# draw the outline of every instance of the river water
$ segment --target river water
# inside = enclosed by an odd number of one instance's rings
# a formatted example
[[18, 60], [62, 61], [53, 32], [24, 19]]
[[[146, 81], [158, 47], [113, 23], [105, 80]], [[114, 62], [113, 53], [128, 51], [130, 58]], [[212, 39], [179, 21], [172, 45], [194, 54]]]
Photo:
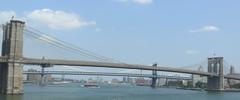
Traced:
[[195, 91], [187, 90], [172, 89], [168, 88], [163, 88], [153, 89], [149, 87], [131, 86], [101, 86], [101, 88], [86, 88], [82, 87], [78, 84], [77, 84], [55, 85], [43, 87], [38, 86], [30, 84], [25, 84], [24, 87], [24, 95], [20, 96], [0, 95], [0, 100], [240, 100], [240, 92], [225, 92], [221, 93], [217, 92]]

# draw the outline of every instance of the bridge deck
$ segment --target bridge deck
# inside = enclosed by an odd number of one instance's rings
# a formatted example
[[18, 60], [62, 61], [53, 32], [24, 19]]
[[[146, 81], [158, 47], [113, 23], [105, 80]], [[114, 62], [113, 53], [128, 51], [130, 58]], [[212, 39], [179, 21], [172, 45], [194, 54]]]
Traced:
[[167, 67], [159, 66], [158, 67], [143, 65], [132, 64], [114, 63], [100, 62], [86, 61], [68, 60], [49, 59], [43, 59], [45, 60], [40, 59], [28, 58], [24, 58], [23, 61], [24, 64], [37, 65], [45, 64], [60, 65], [77, 66], [81, 66], [98, 67], [116, 68], [134, 69], [151, 70], [161, 71], [174, 72], [181, 73], [194, 74], [206, 76], [218, 76], [215, 74], [204, 72], [202, 72], [191, 70], [176, 68]]
[[[42, 59], [28, 58], [24, 58], [20, 61], [13, 61], [9, 59], [10, 60], [5, 59], [4, 57], [0, 57], [0, 62], [16, 62], [25, 64], [30, 65], [41, 65], [46, 64], [55, 65], [59, 65], [76, 66], [80, 66], [97, 67], [114, 68], [134, 69], [149, 70], [163, 71], [170, 72], [185, 73], [189, 74], [193, 74], [205, 76], [219, 76], [216, 74], [205, 72], [196, 71], [192, 70], [177, 68], [161, 66], [156, 66], [158, 67], [143, 65], [133, 64], [115, 63], [101, 62], [87, 61], [69, 60], [50, 59]], [[240, 80], [240, 78], [235, 76], [227, 75], [224, 76], [225, 78], [234, 79]]]

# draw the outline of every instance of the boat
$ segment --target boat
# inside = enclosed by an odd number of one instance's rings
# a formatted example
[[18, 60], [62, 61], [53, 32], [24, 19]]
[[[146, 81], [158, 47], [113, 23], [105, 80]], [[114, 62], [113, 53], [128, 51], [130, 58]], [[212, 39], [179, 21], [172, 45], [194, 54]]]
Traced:
[[56, 82], [52, 82], [52, 85], [58, 85], [72, 83], [69, 81], [60, 81], [58, 82], [57, 80]]
[[84, 87], [91, 88], [100, 88], [100, 86], [96, 84], [84, 84]]
[[100, 88], [100, 87], [97, 83], [91, 82], [89, 82], [81, 86], [88, 88]]

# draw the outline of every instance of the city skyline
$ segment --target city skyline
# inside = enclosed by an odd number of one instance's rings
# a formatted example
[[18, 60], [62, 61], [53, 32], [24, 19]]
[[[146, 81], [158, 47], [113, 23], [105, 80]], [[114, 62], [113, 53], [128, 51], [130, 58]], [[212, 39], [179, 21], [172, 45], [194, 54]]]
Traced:
[[240, 34], [238, 35], [240, 23], [237, 21], [240, 16], [238, 12], [240, 1], [234, 0], [203, 0], [199, 1], [187, 0], [78, 0], [74, 1], [56, 0], [2, 0], [0, 4], [0, 46], [1, 50], [0, 63], [0, 100], [99, 100], [193, 100], [234, 100], [240, 96], [240, 66], [239, 59], [240, 55], [238, 46]]

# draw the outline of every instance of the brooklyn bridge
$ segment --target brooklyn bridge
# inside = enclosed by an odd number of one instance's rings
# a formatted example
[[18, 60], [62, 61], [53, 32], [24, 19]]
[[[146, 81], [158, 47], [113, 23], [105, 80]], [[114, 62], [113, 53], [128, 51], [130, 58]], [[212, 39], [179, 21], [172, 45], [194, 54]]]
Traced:
[[[99, 57], [95, 57], [99, 61], [82, 60], [60, 59], [36, 58], [31, 58], [23, 56], [23, 48], [24, 34], [29, 34], [34, 37], [36, 37], [39, 35], [35, 31], [25, 26], [25, 22], [17, 20], [11, 20], [10, 22], [2, 26], [3, 28], [2, 50], [2, 54], [0, 58], [0, 92], [4, 94], [23, 94], [23, 73], [28, 73], [23, 71], [24, 65], [30, 65], [41, 66], [43, 69], [48, 67], [61, 66], [80, 66], [91, 67], [108, 68], [131, 69], [135, 69], [152, 71], [152, 75], [146, 75], [143, 77], [148, 77], [152, 79], [152, 87], [154, 87], [159, 76], [158, 76], [157, 72], [161, 71], [164, 72], [171, 72], [187, 74], [199, 75], [207, 77], [207, 90], [222, 91], [224, 90], [225, 79], [231, 79], [240, 80], [240, 77], [235, 76], [228, 73], [224, 73], [227, 69], [223, 68], [225, 63], [224, 57], [209, 57], [207, 60], [207, 71], [203, 71], [187, 69], [179, 67], [158, 66], [157, 64], [152, 65], [132, 64], [107, 59]], [[59, 48], [76, 50], [77, 49], [70, 46], [59, 43], [54, 44], [54, 41], [48, 40], [50, 44], [60, 47]], [[98, 74], [123, 76], [127, 74], [107, 73], [96, 73], [94, 74]], [[89, 75], [94, 73], [66, 73], [64, 74], [87, 74]], [[62, 74], [55, 72], [45, 72], [51, 74]], [[138, 77], [141, 77], [141, 75], [129, 74], [130, 75]], [[84, 54], [88, 56], [90, 54]], [[41, 72], [37, 73], [41, 75]]]

